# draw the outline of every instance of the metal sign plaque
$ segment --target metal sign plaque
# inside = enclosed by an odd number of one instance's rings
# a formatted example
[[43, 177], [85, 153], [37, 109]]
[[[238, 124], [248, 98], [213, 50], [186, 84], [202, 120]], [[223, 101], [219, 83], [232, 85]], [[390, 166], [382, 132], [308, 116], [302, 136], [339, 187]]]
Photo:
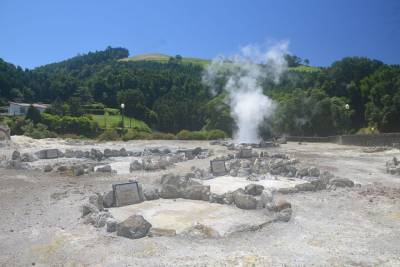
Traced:
[[130, 183], [116, 184], [113, 185], [114, 199], [115, 206], [118, 207], [135, 204], [139, 203], [143, 201], [142, 196], [141, 197], [139, 186], [137, 182], [128, 182]]
[[220, 176], [227, 174], [227, 172], [225, 162], [224, 160], [212, 160], [214, 161], [210, 161], [211, 169], [213, 175]]

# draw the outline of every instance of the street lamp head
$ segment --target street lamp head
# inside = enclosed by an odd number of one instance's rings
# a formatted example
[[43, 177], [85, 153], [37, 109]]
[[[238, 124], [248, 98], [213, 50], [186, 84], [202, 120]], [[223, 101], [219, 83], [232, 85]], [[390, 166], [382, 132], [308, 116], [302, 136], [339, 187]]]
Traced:
[[345, 107], [346, 110], [349, 110], [350, 107], [349, 104], [346, 104]]
[[121, 103], [121, 108], [124, 109], [125, 108], [125, 104], [123, 103]]

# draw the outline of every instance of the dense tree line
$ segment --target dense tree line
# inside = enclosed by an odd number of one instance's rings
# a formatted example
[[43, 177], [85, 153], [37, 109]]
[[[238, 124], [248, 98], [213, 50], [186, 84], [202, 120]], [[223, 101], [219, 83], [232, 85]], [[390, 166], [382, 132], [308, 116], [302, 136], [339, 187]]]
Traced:
[[[230, 116], [229, 107], [226, 103], [226, 94], [220, 90], [216, 96], [209, 93], [208, 88], [201, 83], [203, 69], [201, 65], [183, 63], [181, 56], [173, 57], [167, 62], [127, 62], [118, 60], [126, 57], [130, 54], [125, 48], [109, 48], [104, 50], [77, 56], [70, 59], [29, 70], [17, 67], [0, 59], [0, 106], [10, 100], [29, 102], [53, 103], [52, 113], [59, 116], [79, 116], [84, 113], [83, 106], [96, 105], [119, 109], [120, 103], [125, 103], [125, 111], [127, 115], [143, 120], [157, 130], [176, 133], [181, 130], [220, 129], [230, 133], [235, 126]], [[309, 61], [289, 54], [286, 58], [291, 68], [283, 76], [277, 84], [267, 79], [261, 83], [266, 94], [278, 102], [275, 116], [265, 123], [262, 130], [265, 134], [327, 135], [355, 132], [364, 127], [374, 127], [383, 132], [400, 131], [400, 67], [361, 57], [350, 57], [334, 62], [331, 66], [324, 68], [308, 67]], [[225, 81], [221, 80], [221, 88]]]

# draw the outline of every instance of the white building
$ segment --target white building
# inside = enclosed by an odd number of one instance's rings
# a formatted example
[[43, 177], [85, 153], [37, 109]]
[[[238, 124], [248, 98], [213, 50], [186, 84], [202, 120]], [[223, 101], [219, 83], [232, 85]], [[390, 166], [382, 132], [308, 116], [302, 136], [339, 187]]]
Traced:
[[15, 116], [22, 115], [26, 115], [27, 112], [30, 106], [31, 105], [32, 105], [42, 113], [44, 111], [48, 108], [48, 105], [44, 104], [33, 104], [23, 103], [9, 102], [8, 115]]

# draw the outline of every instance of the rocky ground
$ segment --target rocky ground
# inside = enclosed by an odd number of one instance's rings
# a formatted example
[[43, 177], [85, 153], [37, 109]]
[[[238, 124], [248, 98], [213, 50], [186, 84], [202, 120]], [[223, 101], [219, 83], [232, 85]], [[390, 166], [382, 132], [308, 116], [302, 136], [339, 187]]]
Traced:
[[310, 143], [299, 144], [293, 143], [284, 144], [279, 147], [264, 149], [270, 153], [283, 153], [298, 159], [305, 165], [318, 167], [322, 171], [328, 171], [339, 177], [353, 180], [357, 184], [350, 188], [333, 188], [312, 192], [301, 192], [283, 195], [292, 205], [293, 214], [290, 221], [270, 224], [257, 231], [239, 233], [223, 238], [209, 238], [201, 239], [182, 236], [166, 237], [147, 237], [134, 240], [120, 237], [82, 222], [80, 207], [93, 192], [103, 192], [109, 190], [112, 183], [123, 182], [134, 178], [146, 185], [159, 183], [163, 174], [170, 172], [186, 173], [191, 171], [191, 167], [208, 168], [210, 158], [224, 156], [231, 152], [226, 146], [211, 145], [204, 141], [141, 141], [106, 143], [81, 142], [60, 140], [45, 140], [37, 141], [22, 137], [14, 137], [12, 146], [0, 148], [0, 159], [10, 158], [13, 151], [17, 149], [24, 153], [32, 153], [43, 148], [51, 148], [83, 150], [95, 147], [101, 150], [108, 147], [117, 149], [124, 148], [129, 151], [142, 151], [146, 148], [157, 147], [180, 149], [201, 147], [213, 152], [211, 157], [180, 161], [167, 168], [152, 171], [138, 170], [131, 173], [125, 171], [131, 158], [123, 164], [126, 158], [108, 159], [114, 169], [121, 170], [119, 174], [104, 172], [92, 172], [77, 176], [58, 171], [44, 172], [45, 164], [64, 165], [73, 159], [54, 159], [43, 162], [39, 161], [34, 162], [35, 168], [24, 169], [0, 168], [0, 266], [220, 266], [400, 266], [400, 175], [386, 172], [386, 163], [400, 154], [399, 149], [368, 151], [360, 147]]

